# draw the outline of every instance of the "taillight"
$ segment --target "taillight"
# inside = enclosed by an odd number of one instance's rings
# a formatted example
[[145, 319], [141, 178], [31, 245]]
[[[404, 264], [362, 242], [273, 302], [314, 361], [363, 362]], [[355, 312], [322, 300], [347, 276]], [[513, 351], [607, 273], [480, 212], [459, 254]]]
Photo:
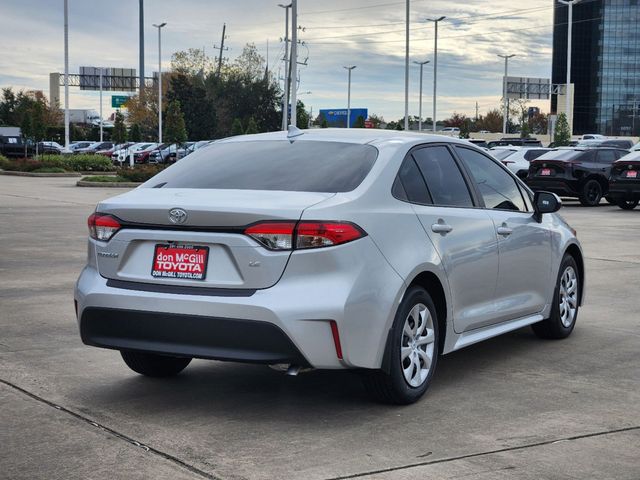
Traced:
[[253, 225], [247, 228], [244, 233], [260, 243], [267, 248], [271, 250], [291, 250], [293, 243], [293, 234], [295, 226], [295, 222], [266, 222]]
[[255, 224], [247, 228], [244, 233], [260, 243], [267, 248], [273, 250], [285, 250], [317, 248], [340, 245], [363, 237], [367, 234], [357, 225], [347, 222], [302, 221], [298, 223], [292, 222], [266, 222]]
[[115, 217], [107, 214], [94, 213], [88, 217], [88, 225], [90, 237], [96, 240], [107, 241], [121, 228], [121, 225]]

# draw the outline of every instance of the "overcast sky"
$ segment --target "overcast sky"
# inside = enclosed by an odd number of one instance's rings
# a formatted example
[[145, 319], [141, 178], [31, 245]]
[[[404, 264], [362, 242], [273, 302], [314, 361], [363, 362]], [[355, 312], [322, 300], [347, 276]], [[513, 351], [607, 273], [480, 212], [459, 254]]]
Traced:
[[[481, 113], [499, 106], [504, 64], [497, 54], [517, 54], [509, 63], [509, 74], [517, 76], [550, 77], [553, 5], [550, 0], [530, 0], [526, 2], [473, 0], [411, 0], [411, 60], [433, 60], [434, 26], [426, 18], [448, 17], [439, 26], [438, 83], [438, 118], [442, 119], [456, 112], [474, 115], [477, 100]], [[299, 92], [312, 91], [299, 97], [316, 112], [321, 108], [346, 108], [347, 72], [342, 67], [349, 64], [356, 65], [352, 79], [352, 107], [366, 108], [390, 120], [401, 118], [404, 112], [404, 1], [378, 0], [299, 0], [300, 39], [307, 44], [300, 48], [300, 61], [307, 59], [307, 66], [301, 67]], [[165, 21], [169, 24], [163, 29], [163, 68], [168, 67], [173, 52], [191, 47], [202, 48], [209, 54], [214, 54], [213, 45], [219, 45], [223, 21], [227, 24], [227, 57], [237, 57], [245, 43], [253, 42], [266, 58], [269, 41], [269, 65], [275, 72], [281, 67], [284, 27], [284, 10], [278, 7], [279, 0], [145, 0], [145, 67], [147, 75], [157, 70], [157, 31], [151, 24]], [[63, 72], [63, 0], [2, 0], [0, 44], [0, 86], [42, 90], [48, 95], [48, 73]], [[70, 21], [70, 73], [78, 72], [80, 66], [138, 68], [138, 0], [69, 0]], [[98, 94], [70, 88], [71, 108], [98, 108]], [[433, 80], [432, 62], [424, 67], [424, 116], [431, 116]], [[410, 74], [410, 114], [418, 114], [418, 66], [412, 64]], [[104, 97], [105, 116], [111, 112], [109, 95]], [[548, 111], [548, 102], [539, 102], [543, 111]]]

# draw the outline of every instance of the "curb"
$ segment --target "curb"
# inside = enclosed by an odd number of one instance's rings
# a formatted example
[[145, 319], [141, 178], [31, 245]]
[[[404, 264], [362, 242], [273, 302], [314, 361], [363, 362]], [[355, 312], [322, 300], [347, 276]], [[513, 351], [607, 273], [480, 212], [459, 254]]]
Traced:
[[72, 172], [66, 173], [45, 173], [31, 172], [9, 171], [5, 171], [0, 171], [0, 175], [16, 176], [27, 177], [80, 177], [84, 175], [77, 173]]
[[100, 182], [86, 181], [80, 180], [76, 182], [76, 186], [81, 187], [95, 187], [118, 188], [134, 188], [142, 184], [141, 183], [133, 182]]

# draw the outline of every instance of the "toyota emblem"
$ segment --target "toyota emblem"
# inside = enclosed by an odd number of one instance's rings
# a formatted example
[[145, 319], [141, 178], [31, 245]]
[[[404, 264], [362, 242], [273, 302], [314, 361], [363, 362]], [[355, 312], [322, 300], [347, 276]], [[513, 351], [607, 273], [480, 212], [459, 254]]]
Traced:
[[186, 211], [180, 208], [175, 208], [170, 210], [168, 215], [169, 221], [173, 224], [179, 225], [185, 223], [188, 217], [188, 215]]

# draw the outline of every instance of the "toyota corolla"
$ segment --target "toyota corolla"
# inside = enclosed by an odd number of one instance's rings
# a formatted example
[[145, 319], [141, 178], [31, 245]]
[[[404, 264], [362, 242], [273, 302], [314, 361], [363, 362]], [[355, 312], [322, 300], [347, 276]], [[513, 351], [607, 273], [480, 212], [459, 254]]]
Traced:
[[88, 345], [119, 350], [127, 366], [140, 374], [157, 377], [175, 375], [196, 358], [280, 365], [293, 375], [302, 369], [359, 369], [370, 393], [382, 401], [404, 404], [418, 400], [428, 388], [441, 355], [530, 324], [538, 337], [560, 339], [572, 333], [584, 293], [585, 274], [582, 251], [573, 229], [556, 213], [562, 204], [556, 194], [531, 191], [502, 164], [467, 142], [447, 137], [365, 129], [301, 131], [291, 127], [290, 131], [237, 137], [215, 142], [183, 159], [134, 190], [99, 203], [89, 220], [88, 258], [74, 291], [81, 339]]

